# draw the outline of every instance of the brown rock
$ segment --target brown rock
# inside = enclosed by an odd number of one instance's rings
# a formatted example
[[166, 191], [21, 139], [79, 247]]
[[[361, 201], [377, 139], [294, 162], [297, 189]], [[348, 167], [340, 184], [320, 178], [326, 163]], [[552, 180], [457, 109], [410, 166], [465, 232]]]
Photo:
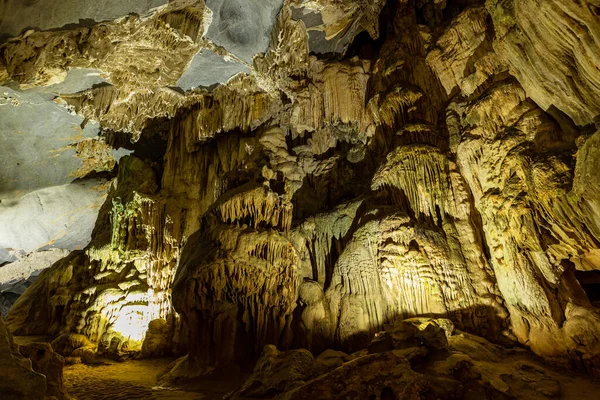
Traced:
[[252, 375], [239, 390], [231, 394], [228, 398], [234, 399], [251, 398], [272, 398], [281, 393], [289, 391], [298, 386], [302, 385], [316, 373], [316, 365], [315, 360], [311, 354], [306, 350], [302, 349], [283, 352], [278, 351], [275, 346], [267, 345], [256, 365]]
[[43, 398], [46, 393], [46, 378], [42, 375], [32, 370], [32, 362], [21, 355], [17, 346], [6, 329], [2, 318], [0, 315], [0, 394], [3, 399], [12, 400], [38, 400]]
[[34, 371], [43, 374], [46, 378], [47, 389], [46, 396], [53, 396], [59, 400], [69, 399], [71, 398], [67, 393], [63, 384], [63, 368], [65, 364], [64, 358], [59, 354], [54, 352], [51, 345], [47, 343], [33, 343], [19, 346], [19, 350], [23, 356], [31, 360]]

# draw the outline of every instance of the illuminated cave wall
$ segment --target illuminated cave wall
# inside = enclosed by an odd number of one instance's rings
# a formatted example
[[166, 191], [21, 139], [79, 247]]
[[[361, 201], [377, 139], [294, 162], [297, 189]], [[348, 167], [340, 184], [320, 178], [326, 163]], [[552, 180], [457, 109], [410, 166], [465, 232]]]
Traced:
[[348, 350], [362, 347], [387, 321], [414, 316], [446, 316], [460, 328], [494, 340], [514, 339], [545, 357], [571, 359], [593, 370], [599, 347], [600, 317], [592, 302], [595, 271], [600, 269], [600, 187], [596, 178], [600, 79], [597, 5], [587, 1], [578, 3], [501, 1], [282, 1], [256, 2], [180, 0], [145, 15], [52, 31], [30, 32], [7, 41], [0, 49], [4, 84], [19, 88], [45, 88], [82, 67], [100, 71], [104, 83], [73, 92], [57, 93], [54, 102], [101, 126], [104, 142], [133, 152], [121, 159], [88, 247], [66, 257], [44, 272], [12, 308], [5, 322], [15, 334], [82, 333], [95, 342], [140, 340], [150, 320], [165, 319], [164, 339], [172, 351], [189, 353], [192, 366], [255, 360], [266, 343], [284, 348], [305, 347], [315, 352], [334, 346]]

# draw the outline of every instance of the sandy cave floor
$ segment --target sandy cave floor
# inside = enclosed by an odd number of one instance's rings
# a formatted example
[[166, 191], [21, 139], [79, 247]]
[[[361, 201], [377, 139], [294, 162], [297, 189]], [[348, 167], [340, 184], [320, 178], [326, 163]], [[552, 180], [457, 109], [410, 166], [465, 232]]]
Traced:
[[[232, 381], [226, 384], [200, 384], [190, 388], [169, 389], [157, 386], [157, 376], [166, 370], [174, 360], [169, 358], [159, 359], [129, 360], [124, 362], [112, 362], [108, 361], [104, 364], [95, 366], [80, 364], [65, 366], [64, 371], [64, 384], [69, 394], [79, 400], [128, 399], [174, 399], [207, 400], [222, 399], [223, 395], [234, 389], [239, 385], [241, 381]], [[597, 399], [600, 392], [600, 382], [584, 375], [560, 369], [555, 369], [547, 365], [549, 375], [560, 383], [562, 390], [562, 399], [574, 399], [578, 400]], [[530, 355], [520, 354], [505, 361], [522, 361], [533, 362], [536, 358]]]
[[64, 368], [64, 385], [69, 394], [81, 400], [94, 399], [206, 399], [217, 398], [198, 393], [165, 389], [157, 386], [157, 374], [164, 370], [172, 360], [168, 359], [156, 359], [152, 360], [134, 360], [118, 363], [109, 363], [102, 365], [93, 366], [82, 364], [71, 365]]
[[[78, 400], [92, 400], [163, 399], [216, 400], [240, 386], [248, 376], [243, 374], [224, 382], [197, 382], [188, 386], [176, 388], [160, 387], [157, 382], [159, 376], [166, 373], [176, 358], [158, 358], [154, 359], [128, 360], [121, 362], [104, 359], [101, 364], [89, 365], [83, 363], [64, 366], [64, 386], [70, 396]], [[600, 399], [600, 379], [594, 379], [582, 373], [564, 369], [549, 363], [542, 363], [540, 359], [527, 352], [519, 352], [507, 357], [501, 365], [490, 364], [487, 368], [500, 369], [512, 362], [543, 365], [549, 377], [559, 383], [562, 393], [560, 399], [577, 400]], [[15, 337], [15, 341], [19, 344], [38, 342], [49, 342], [51, 338], [36, 336], [24, 337]]]
[[102, 365], [95, 366], [80, 364], [65, 366], [64, 371], [64, 385], [70, 395], [80, 400], [129, 399], [179, 399], [204, 400], [221, 399], [223, 395], [232, 390], [235, 386], [233, 382], [229, 385], [213, 385], [204, 389], [193, 388], [200, 391], [189, 391], [185, 389], [176, 390], [157, 386], [157, 375], [164, 371], [174, 359], [163, 358], [159, 359], [131, 360], [123, 362], [108, 362]]

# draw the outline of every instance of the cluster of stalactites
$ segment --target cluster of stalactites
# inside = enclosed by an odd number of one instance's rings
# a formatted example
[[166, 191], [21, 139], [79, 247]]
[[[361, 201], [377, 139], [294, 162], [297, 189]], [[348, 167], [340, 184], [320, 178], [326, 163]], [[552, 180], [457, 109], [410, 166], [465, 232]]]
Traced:
[[220, 133], [225, 133], [235, 131], [249, 132], [255, 129], [277, 114], [283, 105], [280, 98], [272, 93], [264, 90], [258, 85], [257, 79], [255, 75], [246, 76], [238, 75], [230, 80], [227, 85], [219, 86], [209, 93], [199, 93], [186, 96], [186, 104], [192, 105], [192, 111], [187, 113], [174, 127], [179, 133], [184, 135], [190, 150], [212, 139]]
[[339, 242], [343, 247], [343, 241], [349, 232], [355, 220], [359, 207], [363, 204], [363, 200], [358, 200], [341, 205], [331, 212], [320, 214], [310, 218], [298, 227], [295, 231], [302, 239], [298, 246], [305, 247], [311, 258], [312, 274], [311, 278], [323, 285], [330, 279], [335, 260], [332, 257], [332, 251], [338, 252], [332, 248]]
[[[218, 244], [214, 250], [202, 253], [215, 255], [201, 261], [182, 259], [183, 268], [193, 268], [192, 284], [186, 284], [185, 289], [194, 291], [176, 297], [197, 299], [193, 306], [203, 314], [203, 326], [191, 326], [192, 331], [201, 338], [206, 338], [219, 345], [230, 340], [239, 335], [244, 335], [249, 341], [252, 337], [254, 345], [243, 349], [236, 347], [223, 350], [221, 362], [231, 361], [224, 354], [237, 353], [248, 353], [252, 351], [259, 352], [266, 343], [277, 343], [286, 326], [286, 317], [291, 315], [296, 305], [299, 281], [296, 269], [298, 259], [295, 248], [282, 233], [274, 230], [264, 230], [259, 232], [229, 225], [220, 225], [211, 231], [211, 235]], [[224, 337], [214, 337], [221, 331]]]
[[216, 212], [221, 222], [227, 224], [242, 224], [246, 223], [254, 227], [255, 229], [262, 226], [278, 228], [285, 231], [289, 231], [292, 221], [292, 204], [287, 201], [264, 185], [261, 185], [253, 189], [235, 194], [219, 204], [216, 208]]
[[[140, 342], [149, 322], [158, 318], [167, 318], [172, 311], [170, 290], [175, 272], [175, 265], [179, 255], [178, 242], [171, 236], [172, 222], [164, 213], [164, 208], [160, 202], [134, 193], [133, 200], [125, 204], [119, 199], [113, 199], [113, 207], [111, 211], [111, 245], [98, 248], [92, 246], [86, 250], [89, 260], [93, 284], [88, 284], [73, 301], [81, 304], [73, 309], [73, 316], [77, 331], [86, 335], [93, 341], [105, 340], [113, 335], [117, 335], [122, 341], [130, 339]], [[84, 312], [76, 311], [85, 305]]]
[[103, 86], [72, 95], [63, 95], [62, 99], [80, 114], [91, 120], [99, 121], [102, 126], [117, 131], [131, 133], [133, 141], [137, 141], [141, 133], [150, 120], [164, 118], [173, 118], [179, 108], [192, 102], [193, 97], [184, 96], [170, 88], [140, 88], [133, 91], [121, 89], [115, 86]]
[[448, 211], [447, 200], [449, 192], [448, 171], [448, 159], [442, 152], [433, 147], [421, 145], [400, 146], [388, 155], [386, 163], [381, 166], [374, 175], [371, 189], [376, 190], [388, 187], [401, 190], [405, 196], [412, 210], [417, 216], [422, 214], [429, 217], [438, 218]]
[[46, 86], [63, 81], [70, 71], [81, 68], [90, 69], [103, 80], [102, 85], [80, 89], [77, 93], [67, 92], [62, 94], [60, 86], [56, 89], [62, 100], [73, 106], [78, 113], [89, 119], [100, 122], [103, 127], [119, 132], [131, 133], [136, 141], [150, 119], [173, 117], [177, 109], [187, 104], [195, 96], [185, 96], [171, 89], [177, 82], [200, 47], [200, 40], [204, 30], [204, 1], [178, 1], [156, 10], [154, 14], [147, 18], [131, 16], [110, 22], [99, 23], [90, 28], [84, 27], [68, 30], [37, 32], [9, 40], [0, 50], [0, 58], [6, 69], [4, 74], [0, 74], [0, 79], [9, 78], [19, 83], [22, 88]]

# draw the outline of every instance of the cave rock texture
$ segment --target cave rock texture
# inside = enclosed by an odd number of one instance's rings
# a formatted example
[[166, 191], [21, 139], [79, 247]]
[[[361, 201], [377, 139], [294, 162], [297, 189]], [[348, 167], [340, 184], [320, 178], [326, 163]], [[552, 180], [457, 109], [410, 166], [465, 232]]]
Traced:
[[[14, 149], [0, 161], [0, 248], [29, 252], [50, 247], [74, 250], [45, 269], [9, 310], [5, 324], [14, 335], [62, 336], [70, 352], [122, 355], [140, 348], [145, 355], [188, 354], [179, 367], [188, 371], [257, 361], [278, 372], [278, 357], [289, 357], [299, 380], [316, 378], [312, 386], [272, 383], [290, 398], [309, 398], [325, 381], [372, 374], [367, 362], [341, 355], [364, 349], [387, 324], [416, 317], [442, 318], [458, 330], [495, 343], [525, 347], [545, 359], [600, 375], [600, 47], [600, 1], [473, 0], [176, 0], [130, 2], [131, 9], [96, 10], [90, 1], [80, 2], [81, 15], [55, 7], [50, 19], [39, 22], [15, 5], [16, 12], [2, 11], [0, 27], [6, 38], [0, 48], [0, 127], [4, 148]], [[404, 364], [406, 385], [417, 385], [426, 378], [410, 369], [406, 356], [390, 349], [365, 356], [387, 372], [387, 365]], [[38, 215], [40, 240], [26, 234], [32, 215]], [[332, 348], [346, 353], [316, 362], [312, 356]], [[67, 226], [62, 234], [43, 227], [57, 218]], [[252, 384], [234, 396], [262, 396]], [[328, 362], [343, 369], [332, 372], [318, 366]], [[66, 224], [77, 216], [81, 224]]]

